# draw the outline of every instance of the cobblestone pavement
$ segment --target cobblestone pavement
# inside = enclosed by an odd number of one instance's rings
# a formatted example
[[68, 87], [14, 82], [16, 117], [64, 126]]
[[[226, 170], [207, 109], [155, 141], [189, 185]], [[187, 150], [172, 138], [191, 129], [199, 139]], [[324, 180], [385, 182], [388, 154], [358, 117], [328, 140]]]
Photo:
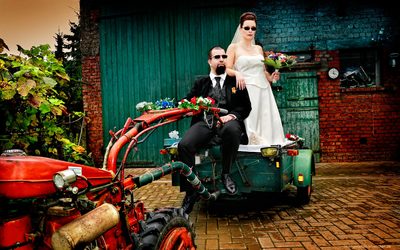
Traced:
[[[365, 163], [341, 163], [335, 164], [317, 163], [316, 174], [313, 179], [313, 191], [310, 203], [302, 206], [296, 206], [294, 202], [294, 190], [279, 194], [260, 195], [253, 199], [231, 202], [213, 202], [201, 201], [197, 203], [190, 217], [195, 227], [197, 249], [201, 250], [226, 249], [372, 249], [400, 249], [400, 162], [367, 162]], [[136, 199], [144, 200], [146, 208], [150, 210], [161, 207], [170, 206], [179, 207], [184, 196], [178, 188], [171, 185], [170, 177], [167, 176], [135, 191]], [[136, 174], [147, 171], [146, 169], [136, 169], [128, 172]]]

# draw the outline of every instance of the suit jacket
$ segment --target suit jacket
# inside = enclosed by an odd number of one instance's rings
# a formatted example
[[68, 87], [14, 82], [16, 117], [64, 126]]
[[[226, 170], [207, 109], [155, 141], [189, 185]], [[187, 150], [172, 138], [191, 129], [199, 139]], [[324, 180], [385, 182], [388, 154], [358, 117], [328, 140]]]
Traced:
[[[226, 105], [219, 106], [228, 110], [228, 114], [232, 114], [236, 116], [241, 125], [243, 131], [246, 138], [243, 139], [244, 143], [247, 141], [247, 135], [244, 124], [243, 120], [247, 118], [252, 108], [250, 100], [247, 89], [241, 90], [236, 87], [236, 78], [231, 76], [227, 75], [224, 83], [226, 94]], [[207, 97], [209, 92], [213, 87], [211, 78], [208, 76], [197, 79], [194, 84], [194, 85], [185, 98], [189, 100], [193, 97]], [[203, 115], [199, 115], [192, 118], [191, 125], [203, 119]]]

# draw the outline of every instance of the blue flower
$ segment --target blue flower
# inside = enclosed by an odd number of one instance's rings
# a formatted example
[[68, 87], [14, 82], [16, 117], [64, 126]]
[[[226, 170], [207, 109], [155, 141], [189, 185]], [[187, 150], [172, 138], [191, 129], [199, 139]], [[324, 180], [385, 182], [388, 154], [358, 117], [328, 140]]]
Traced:
[[156, 101], [155, 103], [151, 102], [141, 102], [136, 105], [136, 109], [140, 112], [142, 112], [150, 110], [158, 110], [174, 108], [175, 107], [174, 100], [173, 98], [164, 98], [166, 99], [161, 99]]

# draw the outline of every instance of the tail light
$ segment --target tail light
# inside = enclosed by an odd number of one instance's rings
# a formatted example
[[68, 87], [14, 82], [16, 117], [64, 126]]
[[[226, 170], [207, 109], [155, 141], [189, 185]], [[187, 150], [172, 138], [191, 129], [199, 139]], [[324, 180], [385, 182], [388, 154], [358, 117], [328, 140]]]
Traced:
[[298, 174], [297, 179], [300, 184], [302, 184], [304, 182], [304, 178], [303, 174], [299, 173], [301, 174]]

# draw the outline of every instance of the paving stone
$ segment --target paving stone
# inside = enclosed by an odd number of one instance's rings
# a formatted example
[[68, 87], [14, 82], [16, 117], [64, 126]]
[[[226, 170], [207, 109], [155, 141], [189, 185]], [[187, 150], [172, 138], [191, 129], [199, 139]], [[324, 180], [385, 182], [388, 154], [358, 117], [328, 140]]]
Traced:
[[[219, 202], [199, 201], [190, 215], [190, 219], [194, 224], [196, 235], [196, 242], [198, 250], [243, 249], [249, 250], [284, 249], [305, 249], [309, 250], [320, 249], [338, 250], [351, 249], [400, 249], [400, 162], [362, 162], [358, 163], [316, 163], [316, 174], [313, 178], [313, 191], [310, 203], [302, 206], [293, 205], [293, 193], [285, 193], [264, 197], [255, 201], [250, 200], [223, 203]], [[167, 206], [180, 207], [184, 195], [178, 188], [171, 185], [170, 176], [166, 176], [134, 191], [135, 199], [144, 201], [146, 209], [151, 210]], [[129, 169], [126, 173], [137, 175], [145, 173], [149, 169]]]

